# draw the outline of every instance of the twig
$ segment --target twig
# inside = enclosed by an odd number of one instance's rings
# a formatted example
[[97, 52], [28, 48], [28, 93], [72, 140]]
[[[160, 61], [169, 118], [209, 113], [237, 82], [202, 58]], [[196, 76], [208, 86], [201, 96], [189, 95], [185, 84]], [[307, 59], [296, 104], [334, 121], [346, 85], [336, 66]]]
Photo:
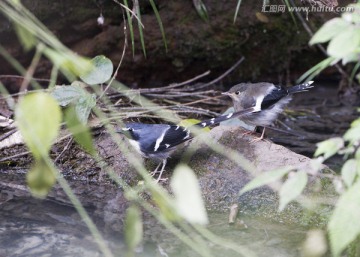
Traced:
[[230, 67], [227, 71], [217, 78], [207, 83], [201, 85], [195, 88], [197, 89], [201, 89], [208, 86], [216, 83], [225, 77], [238, 67], [245, 59], [245, 57], [241, 57], [241, 59], [236, 62], [232, 67]]
[[198, 75], [195, 77], [186, 81], [180, 83], [170, 84], [169, 86], [163, 87], [168, 89], [170, 88], [174, 88], [182, 86], [188, 84], [197, 80], [210, 74], [210, 71], [209, 70], [205, 72], [199, 75]]
[[[123, 32], [124, 30], [124, 45], [122, 53], [121, 58], [113, 75], [110, 81], [106, 87], [98, 98], [99, 101], [110, 87], [112, 83], [116, 77], [119, 69], [123, 61], [125, 54], [126, 49], [128, 44], [127, 39], [127, 29], [126, 20], [123, 11], [123, 17], [124, 27]], [[122, 4], [118, 3], [119, 4], [122, 6]], [[115, 2], [117, 2], [116, 0]]]
[[[27, 151], [17, 154], [7, 157], [0, 159], [0, 162], [6, 161], [11, 159], [16, 158], [30, 154], [30, 151]], [[58, 143], [67, 138], [71, 136], [71, 134], [68, 134], [64, 136], [57, 140], [56, 143]]]
[[30, 151], [27, 151], [17, 154], [7, 157], [0, 159], [0, 163], [5, 161], [20, 157], [30, 154]]
[[[190, 83], [195, 81], [210, 74], [210, 71], [207, 71], [193, 78], [183, 82], [179, 83], [173, 83], [169, 85], [164, 87], [150, 88], [142, 88], [135, 91], [145, 94], [143, 93], [152, 92], [163, 92], [169, 90], [167, 89], [172, 89], [180, 87], [184, 85], [190, 84]], [[172, 90], [172, 92], [177, 92], [174, 90]]]
[[[131, 18], [135, 17], [136, 19], [143, 28], [144, 28], [144, 26], [141, 21], [136, 15], [133, 10], [129, 9], [128, 7], [121, 3], [116, 0], [113, 0], [114, 2], [130, 12], [131, 14]], [[126, 21], [125, 19], [124, 21]]]
[[27, 89], [31, 79], [40, 60], [44, 46], [43, 44], [39, 44], [37, 48], [36, 47], [36, 51], [32, 61], [28, 69], [25, 74], [24, 79], [20, 87], [20, 92], [24, 92]]
[[14, 128], [13, 129], [0, 136], [0, 141], [1, 141], [7, 138], [16, 132], [17, 130], [18, 129]]
[[71, 137], [68, 142], [65, 146], [62, 152], [55, 158], [54, 163], [56, 163], [64, 153], [67, 149], [68, 150], [69, 147], [73, 140], [73, 137]]
[[[20, 75], [0, 75], [0, 79], [3, 78], [10, 78], [21, 79], [25, 79], [25, 77]], [[51, 81], [50, 79], [38, 78], [34, 78], [34, 77], [31, 79], [38, 81], [50, 82]]]

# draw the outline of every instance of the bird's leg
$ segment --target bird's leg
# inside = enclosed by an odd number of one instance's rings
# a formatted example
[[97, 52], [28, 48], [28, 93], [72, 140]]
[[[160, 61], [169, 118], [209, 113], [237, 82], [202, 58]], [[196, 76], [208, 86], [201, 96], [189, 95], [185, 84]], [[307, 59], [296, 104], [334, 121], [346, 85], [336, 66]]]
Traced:
[[166, 181], [167, 179], [168, 178], [162, 179], [161, 177], [166, 165], [167, 161], [167, 159], [165, 159], [162, 161], [162, 165], [163, 164], [159, 175], [156, 181], [157, 182], [162, 181]]
[[159, 172], [158, 169], [162, 163], [163, 162], [159, 162], [159, 163], [153, 172], [150, 173], [151, 176], [154, 176]]
[[249, 135], [254, 133], [254, 131], [248, 130], [245, 132], [241, 133], [241, 136]]
[[263, 130], [261, 136], [250, 141], [250, 143], [254, 143], [260, 141], [264, 139], [264, 137], [265, 129], [267, 128], [263, 127]]
[[249, 130], [247, 130], [247, 131], [242, 133], [241, 136], [250, 135], [251, 134], [255, 134], [256, 132], [257, 127], [255, 127], [253, 131]]

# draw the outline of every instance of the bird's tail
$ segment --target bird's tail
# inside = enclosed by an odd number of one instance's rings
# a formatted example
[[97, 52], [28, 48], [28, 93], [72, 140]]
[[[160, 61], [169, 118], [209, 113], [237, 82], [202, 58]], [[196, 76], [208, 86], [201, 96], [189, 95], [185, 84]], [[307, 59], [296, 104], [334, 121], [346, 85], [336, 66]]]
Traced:
[[297, 85], [296, 85], [292, 87], [288, 88], [288, 93], [291, 94], [304, 91], [308, 91], [308, 89], [315, 87], [312, 85], [314, 81], [310, 81], [305, 83]]
[[204, 120], [194, 125], [194, 126], [198, 127], [203, 128], [214, 125], [227, 120], [242, 116], [247, 114], [252, 113], [259, 111], [252, 107], [253, 108], [248, 108], [237, 112], [233, 112], [225, 115], [218, 116], [218, 117], [206, 120]]

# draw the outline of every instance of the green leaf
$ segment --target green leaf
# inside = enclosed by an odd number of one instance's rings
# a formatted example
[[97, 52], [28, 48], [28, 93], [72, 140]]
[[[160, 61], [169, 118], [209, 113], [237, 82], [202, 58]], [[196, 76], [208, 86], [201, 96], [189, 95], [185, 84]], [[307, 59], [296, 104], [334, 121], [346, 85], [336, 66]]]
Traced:
[[269, 184], [278, 180], [288, 173], [288, 172], [292, 170], [292, 168], [291, 167], [287, 167], [285, 168], [279, 169], [267, 172], [265, 172], [255, 178], [247, 184], [244, 187], [240, 192], [240, 194], [242, 194], [246, 192], [265, 185]]
[[351, 128], [347, 130], [343, 137], [346, 141], [348, 141], [352, 144], [360, 140], [360, 125], [358, 123], [359, 119], [357, 120], [356, 120], [351, 124]]
[[317, 144], [317, 149], [314, 155], [316, 157], [323, 154], [325, 159], [326, 159], [332, 156], [337, 153], [340, 149], [344, 147], [344, 141], [343, 139], [339, 137], [334, 137], [336, 138], [331, 138], [327, 140], [321, 142]]
[[350, 24], [343, 19], [341, 18], [335, 18], [326, 22], [314, 35], [311, 39], [309, 43], [311, 45], [318, 43], [321, 43], [326, 42], [338, 35], [350, 26]]
[[297, 81], [297, 83], [300, 83], [305, 80], [308, 81], [312, 80], [315, 76], [317, 76], [320, 72], [326, 68], [331, 65], [331, 63], [335, 61], [335, 58], [331, 57], [329, 57], [314, 66], [304, 73]]
[[125, 225], [124, 227], [125, 241], [128, 248], [129, 254], [134, 251], [136, 247], [142, 240], [143, 234], [143, 230], [141, 214], [140, 210], [135, 206], [131, 206], [127, 209], [126, 214]]
[[[355, 160], [356, 158], [359, 162], [360, 160], [360, 149], [359, 147], [355, 153]], [[360, 175], [360, 174], [359, 173], [359, 175]]]
[[355, 52], [353, 52], [347, 55], [342, 58], [342, 65], [346, 65], [348, 63], [353, 62], [357, 62], [359, 59], [359, 53]]
[[21, 42], [25, 50], [29, 50], [31, 49], [36, 45], [37, 41], [36, 37], [21, 25], [20, 24], [16, 24], [15, 26], [15, 30], [20, 42]]
[[355, 240], [360, 233], [360, 222], [357, 222], [360, 216], [360, 181], [357, 181], [354, 185], [349, 188], [339, 199], [336, 207], [332, 215], [328, 226], [330, 242], [332, 252], [335, 257], [339, 256], [346, 247], [354, 240]]
[[83, 124], [78, 118], [74, 107], [70, 108], [68, 108], [65, 112], [65, 120], [68, 128], [71, 132], [76, 142], [86, 151], [92, 155], [96, 154], [95, 153], [95, 149], [93, 145], [93, 141], [88, 127]]
[[38, 93], [32, 93], [27, 95], [20, 100], [15, 111], [16, 119], [20, 132], [23, 137], [26, 144], [34, 156], [34, 157], [38, 159], [47, 155], [53, 142], [57, 137], [62, 117], [60, 108], [56, 100], [47, 93], [40, 92]]
[[[183, 119], [185, 120], [181, 120], [180, 123], [176, 124], [179, 126], [185, 127], [186, 128], [196, 124], [200, 122], [201, 122], [201, 120], [195, 119]], [[209, 126], [204, 128], [200, 130], [202, 131], [209, 132], [210, 130]]]
[[134, 36], [134, 31], [132, 21], [132, 14], [131, 16], [129, 5], [127, 0], [124, 0], [124, 6], [127, 7], [123, 9], [125, 9], [126, 17], [127, 15], [127, 20], [129, 28], [131, 42], [132, 48], [133, 57], [135, 55], [135, 51]]
[[81, 85], [80, 82], [73, 82], [71, 86], [56, 86], [53, 92], [52, 91], [52, 96], [58, 101], [61, 106], [66, 106], [71, 103], [75, 105], [75, 110], [79, 120], [84, 124], [86, 124], [90, 113], [92, 109], [96, 104], [96, 95], [88, 93]]
[[72, 52], [68, 51], [59, 52], [54, 50], [47, 47], [43, 51], [46, 56], [50, 59], [55, 66], [59, 67], [64, 74], [71, 79], [74, 75], [78, 76], [79, 75], [88, 73], [91, 70], [92, 66], [91, 61], [86, 58], [76, 55]]
[[360, 127], [360, 118], [357, 119], [355, 119], [351, 124], [352, 129], [354, 127]]
[[79, 98], [85, 94], [85, 90], [78, 86], [55, 86], [54, 90], [50, 94], [59, 102], [60, 106], [66, 106], [70, 104], [71, 103], [75, 103]]
[[198, 14], [204, 21], [207, 21], [208, 19], [208, 13], [206, 7], [202, 1], [203, 0], [193, 0], [193, 3]]
[[166, 219], [173, 222], [179, 221], [182, 219], [181, 218], [177, 212], [174, 201], [173, 202], [171, 198], [165, 196], [167, 195], [163, 192], [158, 190], [151, 190], [151, 192], [152, 198], [159, 208], [160, 210], [161, 215]]
[[35, 163], [31, 170], [27, 172], [26, 179], [27, 179], [27, 183], [33, 195], [40, 198], [44, 198], [55, 183], [56, 181], [55, 172], [52, 167], [48, 166], [46, 162], [43, 158], [39, 158], [41, 159], [36, 159]]
[[284, 183], [281, 188], [279, 192], [280, 199], [279, 208], [280, 211], [284, 210], [284, 209], [288, 203], [289, 203], [301, 194], [305, 187], [307, 183], [308, 177], [306, 173], [306, 172], [301, 171], [297, 171], [299, 172], [291, 173], [293, 175], [289, 177]]
[[341, 175], [344, 182], [347, 187], [350, 187], [353, 183], [357, 173], [357, 161], [354, 159], [350, 159], [346, 161], [341, 170]]
[[96, 95], [94, 94], [87, 94], [79, 99], [78, 103], [76, 103], [75, 108], [77, 114], [80, 121], [84, 124], [86, 124], [92, 108], [96, 105]]
[[327, 239], [325, 234], [323, 230], [317, 229], [312, 229], [306, 232], [306, 238], [301, 251], [302, 252], [301, 256], [308, 257], [318, 257], [325, 256], [326, 253], [328, 249], [327, 243]]
[[175, 198], [175, 204], [178, 211], [181, 216], [186, 220], [191, 223], [199, 224], [204, 225], [208, 223], [208, 219], [203, 199], [202, 198], [200, 187], [197, 179], [192, 169], [187, 166], [183, 165], [178, 165], [175, 169], [171, 181], [170, 185], [174, 194]]
[[149, 0], [149, 1], [154, 12], [156, 18], [159, 25], [159, 26], [162, 36], [162, 37], [165, 47], [167, 53], [168, 48], [167, 47], [167, 42], [165, 32], [161, 19], [160, 15], [158, 11], [155, 3], [154, 0]]
[[359, 49], [360, 43], [360, 29], [355, 28], [354, 26], [348, 25], [348, 27], [343, 31], [334, 37], [330, 42], [327, 49], [327, 53], [331, 56], [337, 58], [343, 58], [355, 52], [358, 47]]
[[91, 61], [92, 65], [92, 69], [88, 72], [83, 75], [79, 77], [86, 83], [90, 85], [100, 84], [104, 83], [110, 79], [113, 72], [113, 65], [110, 59], [109, 59], [102, 55], [94, 57]]
[[137, 18], [139, 32], [141, 45], [143, 50], [143, 53], [146, 59], [146, 50], [143, 31], [143, 26], [141, 22], [141, 14], [140, 7], [139, 5], [135, 5], [135, 12], [138, 19]]

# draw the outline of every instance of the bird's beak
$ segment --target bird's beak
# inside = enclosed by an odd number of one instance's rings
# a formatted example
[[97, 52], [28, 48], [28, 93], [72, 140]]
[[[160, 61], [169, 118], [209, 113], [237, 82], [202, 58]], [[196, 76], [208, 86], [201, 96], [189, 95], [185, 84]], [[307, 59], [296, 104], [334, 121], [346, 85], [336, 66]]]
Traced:
[[128, 130], [130, 129], [126, 128], [121, 128], [119, 129], [118, 129], [114, 132], [122, 134], [128, 133]]
[[120, 134], [121, 134], [130, 139], [133, 137], [131, 135], [128, 128], [122, 128], [115, 131]]
[[224, 92], [220, 94], [224, 95], [229, 96], [232, 94], [229, 92]]

